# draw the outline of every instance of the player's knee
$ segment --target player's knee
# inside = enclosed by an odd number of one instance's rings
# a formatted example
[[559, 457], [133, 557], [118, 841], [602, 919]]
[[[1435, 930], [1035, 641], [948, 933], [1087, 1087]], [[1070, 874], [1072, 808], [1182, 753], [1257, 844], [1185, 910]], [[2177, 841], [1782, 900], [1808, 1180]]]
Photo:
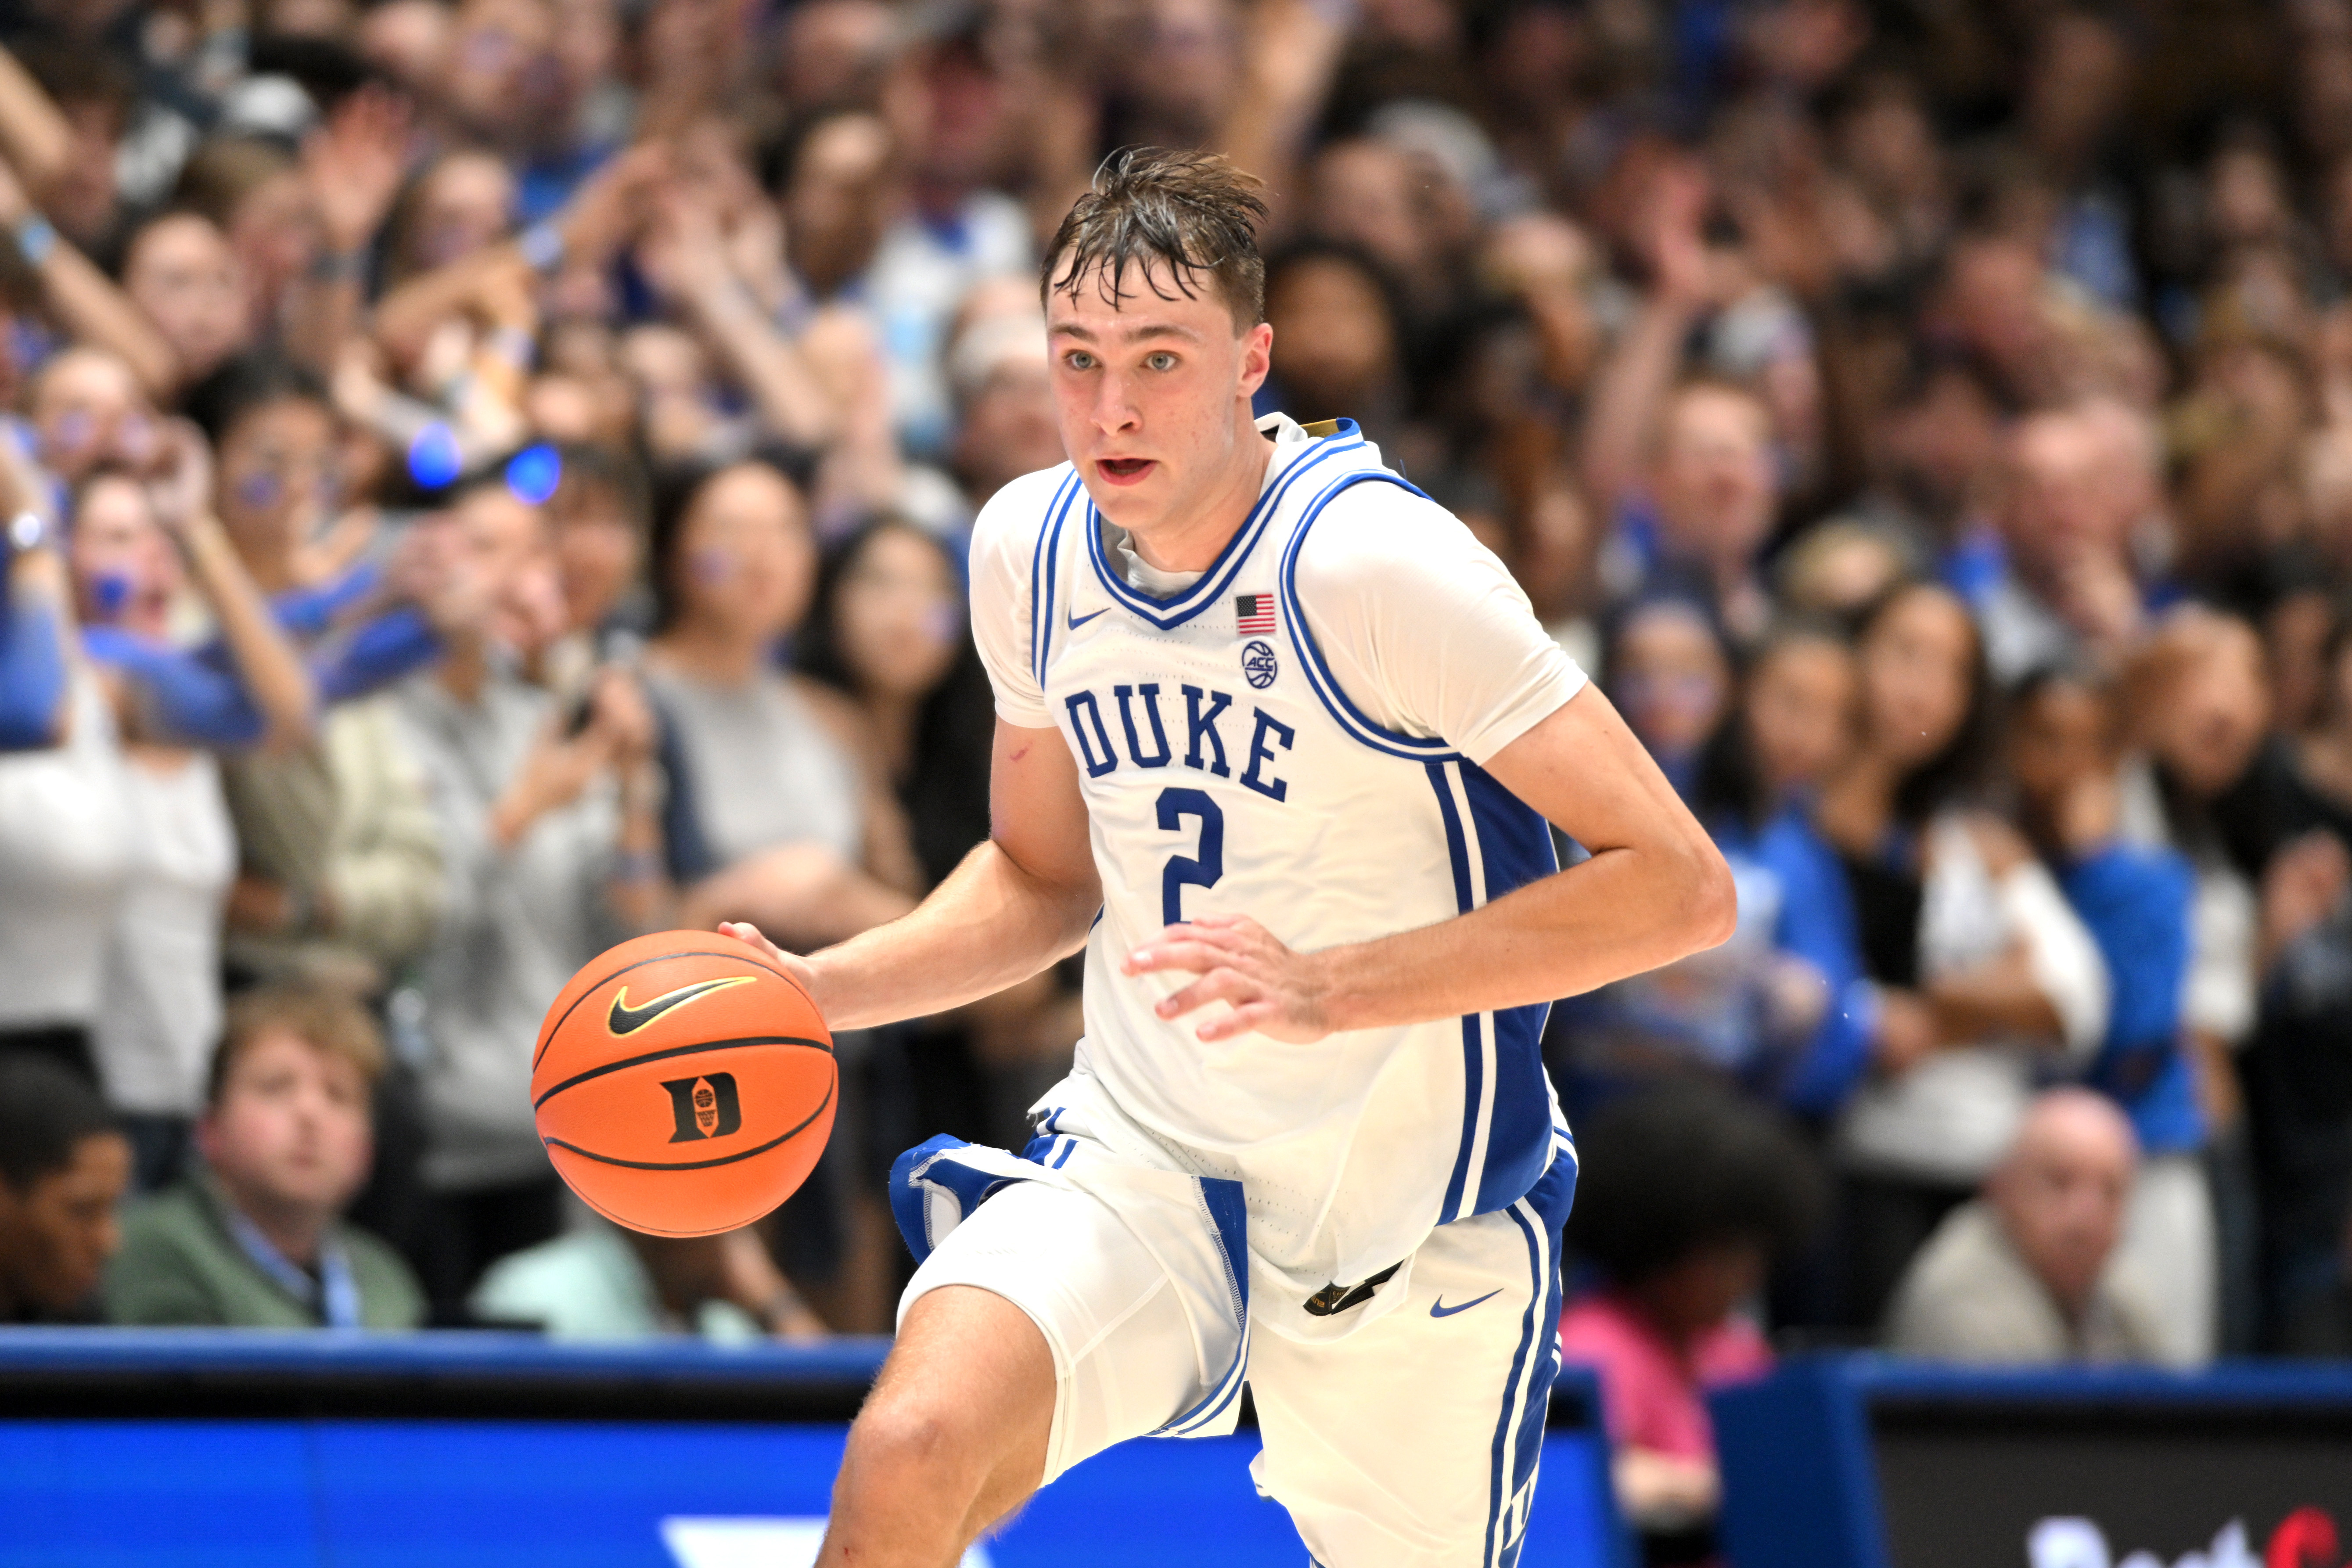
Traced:
[[975, 1490], [989, 1468], [988, 1436], [980, 1422], [936, 1392], [881, 1392], [857, 1417], [849, 1438], [851, 1458], [862, 1472], [898, 1481], [919, 1475], [938, 1485], [949, 1487], [960, 1482]]

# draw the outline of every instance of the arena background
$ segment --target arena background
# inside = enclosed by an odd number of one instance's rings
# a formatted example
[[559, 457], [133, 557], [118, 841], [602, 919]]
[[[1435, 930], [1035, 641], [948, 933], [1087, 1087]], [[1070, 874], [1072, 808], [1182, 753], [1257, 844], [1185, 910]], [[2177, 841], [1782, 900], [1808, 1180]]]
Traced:
[[[2352, 1552], [2352, 5], [2293, 0], [0, 0], [0, 1565], [808, 1562], [835, 1462], [909, 1268], [882, 1194], [890, 1158], [936, 1131], [1015, 1148], [1079, 1033], [1075, 974], [1058, 972], [954, 1015], [843, 1037], [839, 1123], [811, 1183], [756, 1226], [695, 1243], [626, 1237], [568, 1198], [532, 1131], [526, 1085], [541, 1013], [579, 964], [630, 934], [740, 918], [808, 948], [898, 915], [985, 835], [990, 696], [961, 610], [971, 518], [1006, 480], [1060, 461], [1036, 280], [1040, 246], [1107, 153], [1134, 144], [1213, 149], [1263, 179], [1274, 363], [1259, 411], [1349, 420], [1507, 563], [1539, 620], [1607, 691], [1733, 864], [1741, 926], [1716, 952], [1554, 1007], [1544, 1048], [1583, 1157], [1541, 1488], [1497, 1507], [1522, 1564], [2336, 1568]], [[1286, 1519], [1248, 1486], [1249, 1425], [1233, 1439], [1129, 1444], [1049, 1488], [973, 1564], [1298, 1563]]]

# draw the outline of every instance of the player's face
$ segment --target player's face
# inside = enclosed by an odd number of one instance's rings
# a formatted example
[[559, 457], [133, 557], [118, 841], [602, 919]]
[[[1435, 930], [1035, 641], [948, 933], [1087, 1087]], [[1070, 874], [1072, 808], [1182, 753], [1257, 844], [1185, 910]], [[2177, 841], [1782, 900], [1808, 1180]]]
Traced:
[[1240, 464], [1257, 464], [1248, 477], [1254, 482], [1265, 457], [1250, 426], [1249, 400], [1267, 373], [1272, 329], [1262, 323], [1243, 331], [1213, 280], [1199, 279], [1191, 295], [1173, 286], [1162, 267], [1147, 276], [1130, 266], [1117, 303], [1107, 298], [1097, 271], [1086, 274], [1074, 290], [1055, 290], [1049, 299], [1047, 317], [1055, 414], [1064, 447], [1098, 510], [1114, 523], [1147, 537], [1183, 526], [1207, 500], [1234, 486]]

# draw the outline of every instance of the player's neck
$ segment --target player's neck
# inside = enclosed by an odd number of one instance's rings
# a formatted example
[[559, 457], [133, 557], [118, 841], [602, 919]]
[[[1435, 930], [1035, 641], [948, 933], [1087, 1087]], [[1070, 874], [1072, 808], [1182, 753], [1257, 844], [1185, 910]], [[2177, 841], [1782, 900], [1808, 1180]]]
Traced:
[[1138, 556], [1152, 569], [1174, 574], [1206, 571], [1247, 519], [1262, 492], [1266, 468], [1276, 448], [1250, 425], [1217, 479], [1198, 502], [1178, 506], [1154, 524], [1129, 529], [1131, 544]]

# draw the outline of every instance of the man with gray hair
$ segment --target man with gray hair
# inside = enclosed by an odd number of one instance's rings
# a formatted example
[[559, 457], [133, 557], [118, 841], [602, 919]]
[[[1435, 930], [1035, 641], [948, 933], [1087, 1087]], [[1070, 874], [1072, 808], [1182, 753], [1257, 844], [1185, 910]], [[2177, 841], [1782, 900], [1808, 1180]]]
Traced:
[[2034, 1101], [2008, 1152], [1988, 1179], [1982, 1195], [1952, 1213], [1913, 1262], [1896, 1293], [1885, 1338], [1889, 1350], [1937, 1359], [1983, 1363], [2148, 1362], [2165, 1360], [2158, 1314], [2143, 1285], [2113, 1265], [2138, 1158], [2131, 1125], [2109, 1100], [2085, 1089], [2069, 1087], [2048, 1090]]

